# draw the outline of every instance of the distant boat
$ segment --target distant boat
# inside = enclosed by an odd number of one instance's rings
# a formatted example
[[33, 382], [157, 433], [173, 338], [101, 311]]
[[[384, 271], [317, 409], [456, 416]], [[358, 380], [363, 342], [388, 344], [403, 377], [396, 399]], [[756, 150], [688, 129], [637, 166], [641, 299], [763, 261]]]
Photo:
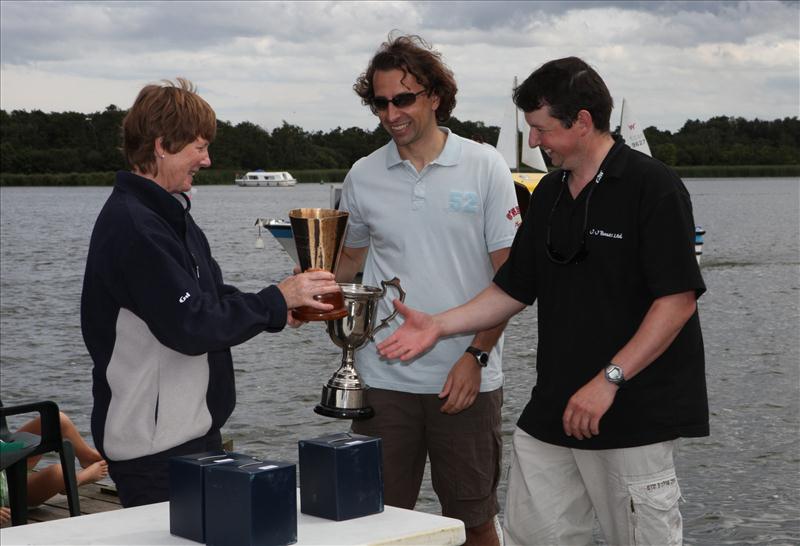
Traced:
[[649, 156], [653, 157], [644, 133], [644, 128], [625, 101], [624, 97], [622, 101], [620, 120], [620, 133], [626, 144], [631, 148], [639, 151]]
[[[644, 126], [634, 114], [627, 101], [623, 97], [620, 116], [620, 134], [628, 146], [633, 149], [652, 157], [650, 148], [644, 133]], [[695, 255], [699, 265], [703, 251], [704, 237], [706, 232], [701, 226], [695, 226]]]
[[[527, 207], [531, 193], [548, 171], [547, 167], [539, 147], [531, 148], [526, 137], [526, 132], [523, 127], [521, 141], [519, 137], [520, 127], [520, 111], [510, 99], [506, 105], [496, 147], [503, 157], [511, 170], [521, 214], [523, 217]], [[539, 172], [525, 173], [519, 172], [519, 163], [525, 164]], [[515, 76], [512, 90], [517, 87], [517, 80]]]
[[297, 181], [289, 172], [268, 172], [261, 170], [246, 173], [243, 177], [236, 177], [235, 180], [236, 185], [242, 187], [291, 187], [296, 185]]

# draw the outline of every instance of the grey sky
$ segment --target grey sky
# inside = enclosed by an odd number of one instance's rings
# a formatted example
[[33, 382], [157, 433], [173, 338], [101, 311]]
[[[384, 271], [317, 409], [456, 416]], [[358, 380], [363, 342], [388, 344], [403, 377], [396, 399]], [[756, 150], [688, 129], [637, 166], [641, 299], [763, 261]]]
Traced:
[[113, 104], [127, 109], [143, 84], [180, 75], [192, 79], [223, 121], [252, 121], [270, 130], [285, 120], [309, 130], [328, 130], [337, 126], [373, 128], [377, 122], [352, 91], [352, 84], [390, 30], [419, 34], [441, 52], [455, 74], [460, 88], [455, 117], [499, 125], [514, 75], [522, 79], [548, 59], [578, 54], [601, 72], [618, 106], [624, 96], [644, 124], [675, 131], [688, 119], [707, 119], [718, 114], [767, 119], [800, 115], [800, 3], [794, 2], [317, 2], [29, 2], [3, 1], [0, 5], [0, 106], [4, 109], [94, 112]]

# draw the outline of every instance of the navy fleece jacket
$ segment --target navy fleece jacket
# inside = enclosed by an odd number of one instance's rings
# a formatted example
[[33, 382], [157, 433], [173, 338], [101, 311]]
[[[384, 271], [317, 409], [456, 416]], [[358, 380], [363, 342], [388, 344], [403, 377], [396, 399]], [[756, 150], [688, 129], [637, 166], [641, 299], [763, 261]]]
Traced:
[[221, 270], [211, 255], [207, 239], [190, 215], [190, 200], [182, 194], [172, 195], [152, 181], [127, 172], [118, 172], [113, 190], [93, 228], [81, 298], [81, 323], [84, 340], [93, 361], [93, 394], [92, 433], [96, 445], [106, 459], [124, 460], [153, 455], [220, 430], [235, 406], [235, 386], [230, 348], [264, 331], [280, 331], [285, 325], [287, 310], [285, 300], [275, 285], [254, 293], [245, 293], [223, 283]]

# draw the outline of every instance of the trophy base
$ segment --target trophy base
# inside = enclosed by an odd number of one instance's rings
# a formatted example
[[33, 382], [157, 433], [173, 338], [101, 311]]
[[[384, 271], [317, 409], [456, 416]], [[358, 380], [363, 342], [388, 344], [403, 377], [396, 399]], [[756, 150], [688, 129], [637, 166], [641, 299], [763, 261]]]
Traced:
[[323, 303], [333, 304], [334, 308], [328, 311], [324, 311], [308, 306], [302, 306], [292, 310], [292, 314], [295, 319], [305, 322], [314, 321], [328, 321], [340, 319], [348, 315], [348, 311], [344, 304], [344, 298], [341, 292], [326, 294], [315, 296], [314, 299]]
[[346, 419], [367, 419], [374, 416], [374, 411], [372, 407], [367, 406], [365, 400], [366, 388], [346, 388], [334, 387], [329, 384], [323, 386], [322, 393], [321, 402], [315, 407], [314, 411], [323, 416]]
[[333, 408], [327, 407], [320, 404], [314, 408], [315, 413], [328, 417], [345, 419], [362, 420], [372, 418], [374, 415], [374, 410], [370, 407], [353, 409]]

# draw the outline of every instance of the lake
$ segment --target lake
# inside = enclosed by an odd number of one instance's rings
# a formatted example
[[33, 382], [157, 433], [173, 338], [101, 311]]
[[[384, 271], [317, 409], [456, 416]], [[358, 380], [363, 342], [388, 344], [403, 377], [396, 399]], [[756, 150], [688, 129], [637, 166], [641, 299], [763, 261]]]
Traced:
[[[750, 179], [690, 179], [685, 182], [692, 195], [696, 222], [707, 230], [701, 268], [709, 291], [699, 301], [705, 344], [712, 432], [710, 437], [680, 441], [677, 458], [686, 544], [800, 544], [800, 182], [791, 178]], [[0, 197], [0, 396], [6, 405], [44, 398], [56, 400], [88, 437], [91, 406], [91, 363], [81, 338], [79, 314], [81, 284], [92, 225], [111, 187], [1, 188]], [[297, 462], [297, 440], [347, 430], [349, 424], [313, 414], [323, 384], [337, 368], [341, 354], [318, 323], [300, 329], [261, 335], [233, 349], [237, 378], [238, 405], [222, 434], [244, 453]], [[228, 283], [253, 292], [292, 273], [293, 263], [268, 233], [264, 233], [265, 249], [255, 249], [256, 217], [286, 217], [289, 208], [329, 206], [329, 185], [300, 184], [293, 188], [240, 188], [233, 186], [200, 186], [194, 196], [192, 213], [206, 234]], [[506, 467], [515, 421], [528, 399], [535, 380], [536, 312], [529, 308], [512, 319], [506, 331], [504, 431]], [[434, 512], [440, 509], [427, 479], [417, 509]]]

